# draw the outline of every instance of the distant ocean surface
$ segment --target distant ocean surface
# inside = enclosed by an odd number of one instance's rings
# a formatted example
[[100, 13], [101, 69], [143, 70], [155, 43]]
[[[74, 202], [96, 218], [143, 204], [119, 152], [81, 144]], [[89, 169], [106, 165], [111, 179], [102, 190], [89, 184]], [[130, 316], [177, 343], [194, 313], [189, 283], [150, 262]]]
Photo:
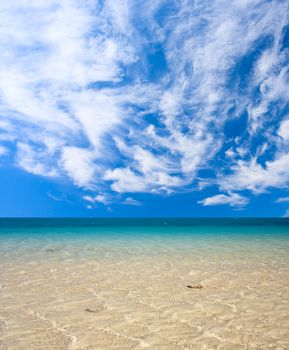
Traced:
[[92, 227], [115, 226], [156, 226], [160, 227], [165, 225], [185, 227], [204, 226], [245, 226], [249, 227], [252, 226], [289, 226], [289, 218], [0, 218], [1, 228], [18, 227], [48, 227], [52, 226], [59, 227]]
[[[232, 250], [248, 245], [249, 249], [258, 247], [260, 249], [275, 246], [286, 249], [289, 241], [289, 218], [243, 218], [239, 219], [229, 218], [111, 218], [46, 218], [34, 219], [26, 218], [9, 219], [1, 218], [0, 223], [0, 247], [1, 255], [8, 258], [17, 255], [17, 258], [41, 258], [41, 253], [51, 249], [55, 249], [55, 254], [60, 259], [63, 252], [63, 258], [70, 256], [85, 256], [87, 253], [90, 257], [94, 248], [95, 257], [112, 252], [112, 258], [117, 254], [123, 253], [132, 256], [136, 254], [157, 254], [165, 253], [169, 250], [171, 254], [190, 251], [195, 249], [207, 247], [214, 250], [231, 248]], [[57, 249], [53, 248], [57, 245]]]
[[[140, 349], [144, 348], [153, 349], [289, 349], [289, 279], [289, 218], [263, 219], [193, 219], [189, 218], [101, 219], [88, 218], [74, 219], [2, 219], [0, 221], [0, 349]], [[202, 286], [197, 289], [187, 287]]]

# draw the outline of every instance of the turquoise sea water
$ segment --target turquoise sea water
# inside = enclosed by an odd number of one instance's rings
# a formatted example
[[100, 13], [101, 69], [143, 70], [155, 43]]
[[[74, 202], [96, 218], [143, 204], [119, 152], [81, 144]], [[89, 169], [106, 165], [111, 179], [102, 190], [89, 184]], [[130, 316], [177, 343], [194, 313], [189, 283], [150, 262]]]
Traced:
[[[0, 348], [6, 349], [141, 349], [145, 347], [149, 349], [277, 349], [284, 350], [289, 349], [288, 269], [289, 263], [289, 219], [159, 219], [0, 219]], [[200, 286], [203, 288], [187, 288], [187, 286]]]
[[90, 257], [97, 258], [107, 257], [112, 258], [122, 255], [132, 256], [140, 255], [177, 254], [188, 254], [199, 251], [216, 253], [220, 250], [229, 252], [265, 250], [277, 254], [288, 253], [289, 245], [289, 218], [262, 219], [195, 219], [188, 218], [176, 219], [170, 218], [146, 219], [88, 219], [84, 218], [50, 219], [0, 219], [0, 248], [1, 258], [14, 259], [44, 259], [55, 258], [64, 259], [69, 257], [80, 258]]

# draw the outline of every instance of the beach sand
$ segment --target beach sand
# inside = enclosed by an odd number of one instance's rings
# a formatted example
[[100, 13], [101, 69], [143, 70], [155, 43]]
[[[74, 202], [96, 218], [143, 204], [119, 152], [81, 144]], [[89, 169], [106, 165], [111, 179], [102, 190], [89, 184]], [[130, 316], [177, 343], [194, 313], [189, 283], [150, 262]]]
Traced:
[[[0, 313], [0, 349], [46, 350], [51, 349], [206, 349], [289, 349], [289, 316], [288, 241], [278, 244], [269, 243], [261, 248], [262, 240], [251, 242], [242, 241], [238, 244], [225, 241], [218, 246], [214, 244], [175, 244], [169, 247], [163, 243], [146, 249], [145, 245], [139, 248], [116, 245], [86, 243], [80, 247], [79, 242], [68, 245], [51, 241], [40, 249], [30, 243], [22, 247], [20, 251], [13, 250], [12, 242], [1, 248]], [[186, 285], [202, 284], [203, 289], [190, 289]], [[76, 250], [83, 253], [75, 255]]]

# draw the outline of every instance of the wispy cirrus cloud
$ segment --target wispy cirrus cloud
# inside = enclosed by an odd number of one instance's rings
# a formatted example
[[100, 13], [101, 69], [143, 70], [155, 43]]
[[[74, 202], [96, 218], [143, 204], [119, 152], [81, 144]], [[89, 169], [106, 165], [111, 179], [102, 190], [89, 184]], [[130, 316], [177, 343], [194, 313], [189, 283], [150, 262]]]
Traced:
[[[128, 0], [98, 0], [36, 1], [21, 0], [16, 3], [1, 3], [0, 28], [0, 42], [3, 49], [0, 58], [0, 149], [9, 150], [10, 161], [28, 172], [57, 179], [66, 177], [77, 186], [92, 193], [90, 205], [100, 202], [106, 205], [130, 192], [169, 193], [203, 188], [201, 183], [216, 184], [222, 193], [200, 201], [204, 205], [227, 204], [233, 206], [245, 206], [248, 201], [241, 193], [245, 190], [260, 193], [275, 187], [287, 188], [289, 184], [288, 111], [288, 5], [285, 1], [236, 1], [184, 2], [162, 0], [151, 2]], [[211, 171], [210, 175], [202, 175], [204, 170]]]

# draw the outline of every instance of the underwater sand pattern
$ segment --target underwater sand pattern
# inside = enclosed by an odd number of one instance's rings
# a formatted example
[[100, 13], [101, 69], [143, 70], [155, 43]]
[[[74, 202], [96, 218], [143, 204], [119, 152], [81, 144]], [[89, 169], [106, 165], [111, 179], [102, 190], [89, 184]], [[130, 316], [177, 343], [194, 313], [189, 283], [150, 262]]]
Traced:
[[[254, 349], [289, 349], [289, 286], [288, 271], [289, 265], [289, 241], [278, 242], [278, 240], [264, 244], [263, 240], [233, 242], [226, 240], [218, 244], [207, 242], [184, 243], [180, 240], [173, 243], [164, 242], [153, 245], [147, 241], [129, 247], [125, 244], [98, 242], [50, 242], [40, 248], [30, 242], [17, 247], [8, 242], [1, 247], [0, 318], [0, 349], [26, 350], [67, 349], [89, 350], [98, 349]], [[188, 285], [200, 285], [204, 288], [189, 289]]]

